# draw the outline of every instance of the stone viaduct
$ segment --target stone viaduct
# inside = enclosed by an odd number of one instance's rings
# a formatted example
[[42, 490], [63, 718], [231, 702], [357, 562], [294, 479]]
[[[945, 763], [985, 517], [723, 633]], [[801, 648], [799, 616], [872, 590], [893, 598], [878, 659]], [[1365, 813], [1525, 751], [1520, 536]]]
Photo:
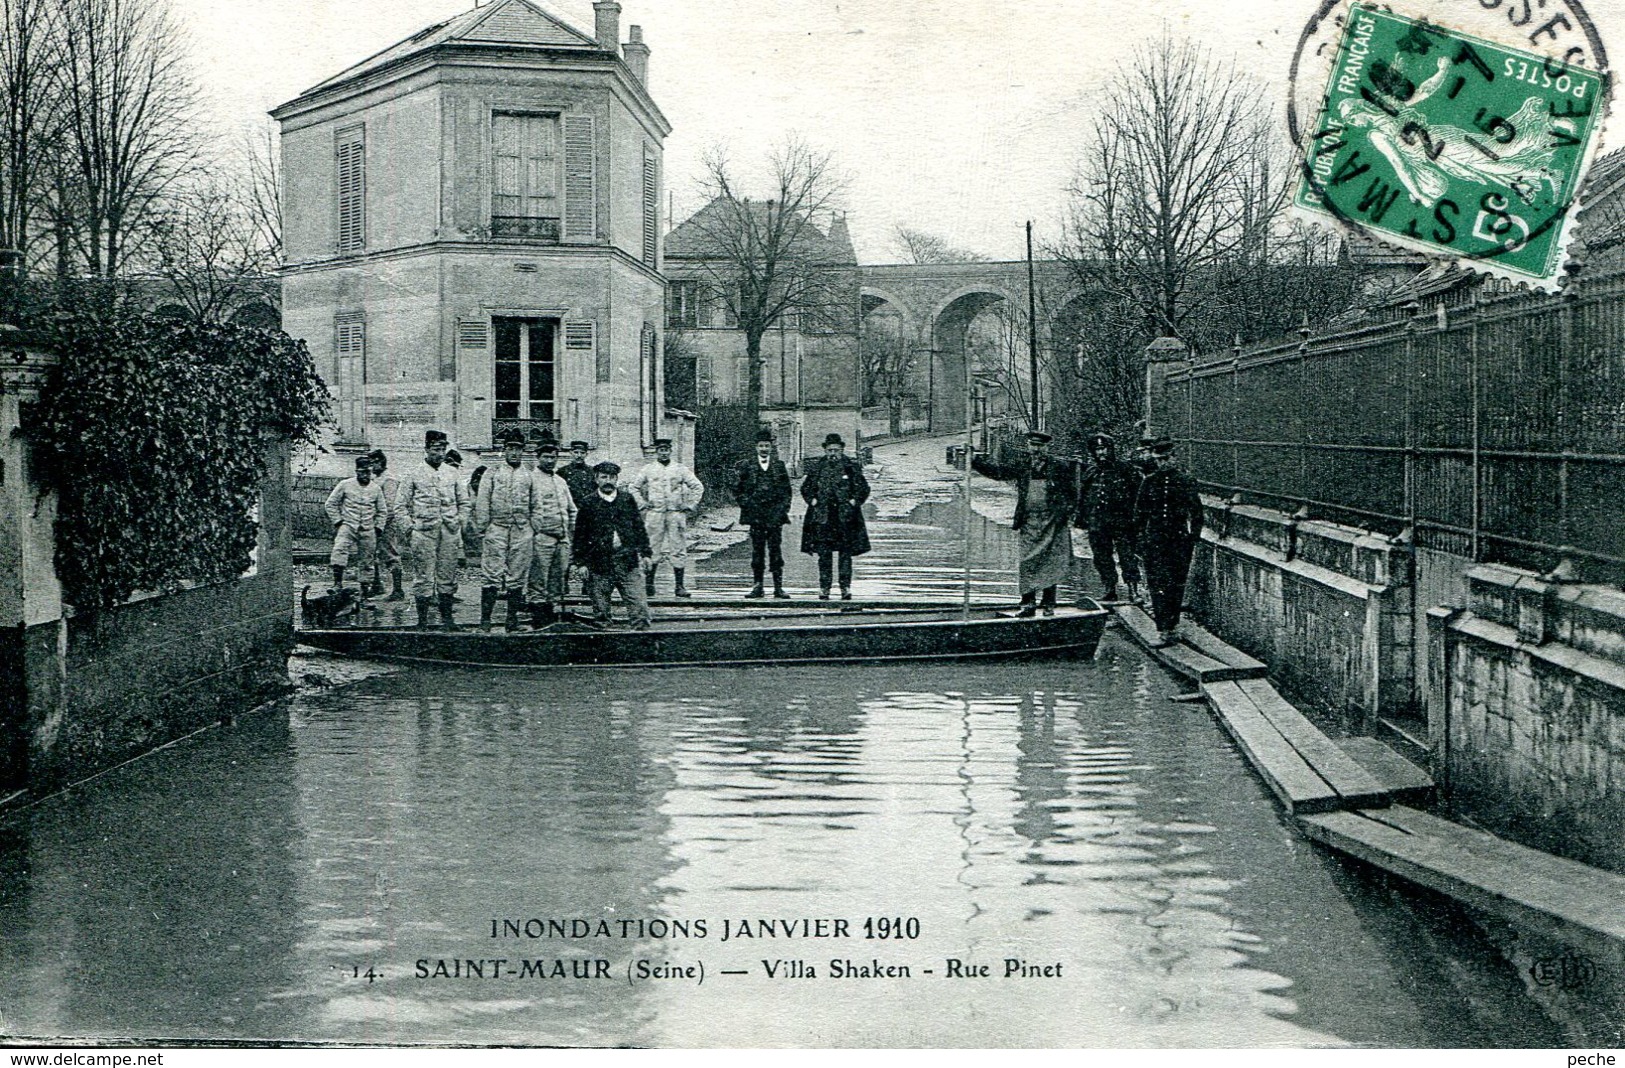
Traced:
[[[1024, 330], [1027, 314], [1028, 277], [1026, 261], [990, 261], [937, 264], [894, 264], [858, 266], [863, 330], [873, 330], [877, 314], [897, 316], [904, 339], [917, 353], [917, 388], [930, 405], [936, 429], [963, 428], [966, 408], [965, 359], [968, 330], [979, 315], [1003, 304]], [[1087, 315], [1087, 293], [1059, 262], [1039, 260], [1034, 266], [1034, 299], [1041, 359], [1073, 351]], [[1027, 362], [1025, 356], [1016, 361], [1020, 375], [1026, 375]]]

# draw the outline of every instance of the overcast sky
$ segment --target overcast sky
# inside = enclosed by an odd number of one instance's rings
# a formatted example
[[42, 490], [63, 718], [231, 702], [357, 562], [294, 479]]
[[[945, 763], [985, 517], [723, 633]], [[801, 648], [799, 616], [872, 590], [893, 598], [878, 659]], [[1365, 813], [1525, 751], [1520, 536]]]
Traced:
[[[675, 129], [666, 144], [666, 177], [679, 220], [696, 206], [696, 181], [705, 149], [724, 143], [743, 164], [791, 130], [833, 153], [851, 180], [846, 205], [859, 256], [868, 263], [895, 260], [890, 231], [901, 222], [999, 259], [1022, 256], [1024, 220], [1033, 219], [1041, 235], [1055, 232], [1065, 204], [1065, 190], [1096, 92], [1136, 43], [1168, 30], [1197, 40], [1259, 78], [1281, 111], [1292, 53], [1315, 0], [1255, 0], [1248, 4], [1195, 0], [1142, 0], [1126, 4], [1067, 0], [622, 0], [622, 40], [630, 24], [642, 25], [651, 50], [651, 92]], [[268, 109], [374, 52], [473, 5], [469, 0], [169, 0], [190, 33], [200, 80], [224, 136], [261, 121]], [[1593, 0], [1587, 7], [1605, 43], [1625, 55], [1625, 0]], [[592, 0], [542, 0], [537, 4], [590, 35], [593, 28]]]

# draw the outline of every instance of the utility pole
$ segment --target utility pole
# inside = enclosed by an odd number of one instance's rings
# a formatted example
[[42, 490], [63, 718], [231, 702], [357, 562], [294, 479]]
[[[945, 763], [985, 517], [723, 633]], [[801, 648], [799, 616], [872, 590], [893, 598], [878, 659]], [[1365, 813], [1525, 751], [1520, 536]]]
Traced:
[[1032, 240], [1032, 223], [1029, 219], [1026, 224], [1026, 244], [1028, 285], [1029, 341], [1030, 405], [1030, 430], [1037, 431], [1041, 429], [1039, 405], [1038, 344], [1037, 340], [1033, 251]]

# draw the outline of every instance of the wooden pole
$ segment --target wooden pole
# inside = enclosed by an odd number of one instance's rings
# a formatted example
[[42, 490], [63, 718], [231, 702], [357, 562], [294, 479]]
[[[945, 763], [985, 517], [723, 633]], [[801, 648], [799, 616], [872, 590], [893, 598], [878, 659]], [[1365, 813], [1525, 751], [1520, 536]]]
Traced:
[[968, 349], [963, 353], [966, 415], [965, 439], [963, 453], [963, 483], [965, 503], [964, 544], [964, 564], [962, 618], [968, 622], [970, 615], [970, 583], [972, 528], [975, 516], [972, 506], [972, 485], [971, 481], [973, 446], [974, 400], [970, 353]]
[[1037, 431], [1041, 429], [1041, 422], [1039, 406], [1038, 347], [1036, 332], [1035, 287], [1032, 236], [1032, 221], [1026, 222], [1026, 242], [1028, 289], [1029, 333], [1029, 364], [1031, 400], [1030, 409], [1030, 430]]

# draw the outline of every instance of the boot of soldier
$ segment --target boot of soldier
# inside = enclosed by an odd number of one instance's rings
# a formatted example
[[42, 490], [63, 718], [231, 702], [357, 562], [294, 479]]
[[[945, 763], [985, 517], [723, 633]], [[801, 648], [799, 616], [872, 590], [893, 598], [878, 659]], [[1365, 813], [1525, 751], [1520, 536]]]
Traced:
[[442, 594], [439, 598], [439, 612], [442, 630], [452, 632], [460, 630], [454, 619], [454, 600], [452, 594]]
[[790, 595], [784, 590], [782, 578], [782, 572], [777, 571], [773, 573], [774, 588], [773, 597], [776, 599], [790, 599]]
[[646, 594], [652, 598], [655, 594], [655, 570], [652, 566], [646, 574], [646, 579], [645, 583], [646, 589]]
[[479, 626], [482, 631], [488, 631], [491, 626], [495, 603], [498, 596], [498, 590], [494, 587], [482, 587], [481, 592], [480, 621]]
[[759, 575], [755, 577], [754, 584], [750, 592], [746, 594], [746, 599], [762, 599], [765, 595], [762, 577]]
[[1143, 603], [1141, 599], [1138, 583], [1130, 581], [1127, 583], [1128, 599], [1131, 604], [1139, 605]]
[[674, 568], [675, 582], [674, 596], [681, 598], [687, 598], [691, 596], [690, 592], [686, 588], [684, 582], [685, 569], [679, 568]]
[[399, 602], [405, 599], [402, 581], [402, 569], [394, 568], [390, 571], [392, 582], [392, 591], [385, 600], [392, 602]]
[[416, 599], [417, 618], [417, 626], [419, 630], [429, 630], [430, 599], [420, 597]]
[[524, 603], [522, 591], [509, 591], [507, 599], [507, 608], [504, 626], [506, 631], [511, 633], [519, 631], [521, 626], [520, 619], [521, 609]]

